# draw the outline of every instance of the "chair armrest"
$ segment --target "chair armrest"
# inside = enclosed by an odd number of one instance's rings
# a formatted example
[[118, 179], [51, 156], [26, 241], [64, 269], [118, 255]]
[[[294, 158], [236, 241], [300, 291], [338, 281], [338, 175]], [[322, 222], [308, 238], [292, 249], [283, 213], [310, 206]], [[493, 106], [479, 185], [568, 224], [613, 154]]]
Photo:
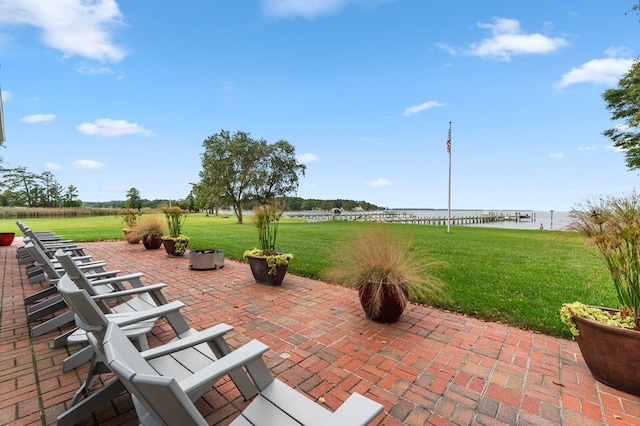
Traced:
[[323, 426], [359, 425], [367, 426], [383, 409], [382, 405], [367, 398], [357, 393], [353, 393], [331, 416], [327, 421], [323, 423]]
[[142, 273], [135, 273], [131, 274], [123, 275], [120, 276], [102, 279], [100, 280], [92, 281], [92, 285], [104, 285], [116, 283], [120, 283], [124, 281], [128, 281], [132, 279], [141, 278], [144, 274]]
[[107, 314], [108, 319], [116, 323], [121, 327], [123, 327], [143, 321], [155, 318], [163, 317], [171, 313], [179, 311], [183, 307], [185, 306], [183, 302], [176, 301], [150, 309], [133, 313], [119, 314]]
[[[88, 262], [78, 262], [81, 261], [90, 261], [88, 260], [92, 258], [92, 255], [74, 255], [72, 254], [71, 258], [79, 264], [86, 263]], [[54, 253], [58, 250], [46, 250], [49, 252], [54, 252]]]
[[[91, 296], [93, 300], [97, 301], [100, 300], [107, 300], [119, 298], [124, 296], [128, 296], [143, 293], [149, 293], [158, 290], [160, 290], [168, 285], [160, 282], [159, 284], [157, 284], [117, 291], [112, 292], [99, 295]], [[93, 280], [90, 284], [94, 285]]]
[[145, 359], [152, 359], [203, 343], [219, 337], [233, 330], [233, 327], [224, 323], [220, 323], [215, 326], [180, 339], [169, 342], [159, 347], [150, 349], [141, 353]]
[[119, 273], [120, 273], [120, 270], [113, 270], [111, 271], [93, 272], [89, 272], [85, 274], [88, 280], [93, 281], [94, 279], [98, 279], [107, 278], [115, 276]]
[[268, 351], [269, 347], [263, 343], [257, 340], [253, 340], [228, 354], [190, 376], [179, 382], [180, 387], [189, 395], [193, 391], [202, 387], [233, 371], [257, 360], [261, 360], [263, 354]]
[[106, 266], [107, 264], [106, 262], [102, 261], [91, 261], [89, 262], [77, 262], [78, 268], [82, 270], [89, 270], [93, 268], [102, 267]]

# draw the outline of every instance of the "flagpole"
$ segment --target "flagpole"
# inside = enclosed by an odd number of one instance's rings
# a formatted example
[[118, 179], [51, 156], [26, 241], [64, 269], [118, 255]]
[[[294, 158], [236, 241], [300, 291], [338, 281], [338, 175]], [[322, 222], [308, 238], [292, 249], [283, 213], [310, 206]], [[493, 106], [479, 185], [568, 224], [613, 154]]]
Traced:
[[449, 157], [448, 178], [448, 212], [447, 229], [447, 233], [450, 233], [451, 213], [451, 131], [452, 123], [450, 120], [449, 124], [450, 124], [447, 141], [447, 149]]

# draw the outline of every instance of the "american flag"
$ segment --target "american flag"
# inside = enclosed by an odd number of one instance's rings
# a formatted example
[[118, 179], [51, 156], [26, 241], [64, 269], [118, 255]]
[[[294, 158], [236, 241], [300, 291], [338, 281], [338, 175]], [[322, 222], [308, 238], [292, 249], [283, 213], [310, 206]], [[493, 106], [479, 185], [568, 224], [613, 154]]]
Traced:
[[449, 129], [448, 135], [446, 143], [447, 152], [450, 153], [451, 153], [451, 129]]

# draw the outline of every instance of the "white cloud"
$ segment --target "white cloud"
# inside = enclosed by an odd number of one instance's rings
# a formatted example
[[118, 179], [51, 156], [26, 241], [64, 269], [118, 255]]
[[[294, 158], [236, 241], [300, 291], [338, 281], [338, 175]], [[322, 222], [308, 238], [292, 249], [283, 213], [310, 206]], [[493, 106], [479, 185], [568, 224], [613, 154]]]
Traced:
[[351, 4], [358, 4], [367, 7], [375, 6], [391, 0], [262, 0], [262, 10], [265, 15], [279, 18], [283, 18], [300, 16], [311, 19], [321, 16], [326, 16], [336, 14], [346, 7]]
[[20, 118], [20, 122], [32, 124], [34, 123], [47, 122], [52, 121], [56, 118], [56, 114], [36, 114], [32, 115], [26, 116], [21, 119]]
[[593, 59], [576, 68], [574, 68], [562, 76], [561, 81], [556, 84], [556, 87], [563, 88], [573, 84], [584, 83], [594, 83], [599, 84], [614, 85], [619, 81], [620, 77], [628, 71], [635, 60], [628, 58], [604, 58], [602, 59]]
[[81, 63], [76, 66], [76, 71], [81, 74], [86, 75], [97, 75], [114, 74], [114, 70], [109, 67], [105, 66], [92, 66], [85, 63]]
[[140, 134], [144, 136], [153, 136], [153, 133], [137, 123], [130, 123], [125, 120], [116, 120], [105, 118], [95, 120], [93, 123], [83, 123], [75, 127], [77, 130], [88, 135], [94, 135], [106, 137], [119, 137], [127, 135]]
[[9, 91], [2, 90], [0, 93], [3, 103], [4, 102], [10, 101], [12, 97], [11, 94], [11, 92]]
[[478, 27], [491, 31], [491, 36], [470, 45], [469, 48], [453, 48], [445, 44], [439, 44], [440, 47], [447, 50], [451, 53], [458, 53], [503, 61], [510, 61], [511, 57], [516, 55], [531, 54], [549, 54], [569, 44], [565, 39], [557, 37], [549, 37], [539, 33], [533, 33], [527, 34], [522, 31], [518, 20], [502, 18], [494, 18], [492, 23], [478, 23]]
[[379, 178], [375, 180], [367, 183], [367, 185], [374, 187], [385, 186], [390, 186], [392, 183], [386, 179], [382, 178]]
[[44, 164], [44, 168], [48, 170], [58, 170], [62, 168], [59, 164], [48, 162]]
[[104, 164], [97, 161], [91, 160], [78, 160], [72, 163], [73, 168], [92, 169], [98, 169], [104, 167]]
[[616, 152], [626, 152], [626, 150], [618, 147], [616, 147], [613, 145], [609, 145], [604, 147], [606, 148], [604, 149]]
[[409, 116], [423, 111], [431, 108], [444, 106], [444, 104], [436, 101], [431, 101], [410, 107], [406, 109], [405, 110], [403, 114], [405, 116]]
[[339, 11], [348, 4], [353, 2], [353, 0], [262, 0], [262, 9], [265, 14], [269, 16], [280, 17], [290, 17], [301, 16], [310, 19], [320, 16], [333, 14]]
[[578, 150], [581, 151], [593, 151], [597, 150], [598, 146], [599, 145], [591, 145], [593, 146], [579, 147], [578, 146]]
[[554, 160], [559, 160], [563, 158], [564, 157], [564, 153], [560, 153], [561, 152], [557, 153], [552, 153], [548, 154], [548, 157]]
[[63, 52], [65, 57], [79, 56], [95, 60], [119, 62], [127, 55], [124, 49], [115, 45], [112, 40], [114, 28], [123, 26], [123, 17], [115, 0], [13, 0], [11, 1], [0, 1], [0, 24], [15, 25], [26, 25], [38, 28], [42, 33], [42, 40], [46, 45]]
[[306, 153], [301, 155], [297, 156], [297, 159], [300, 163], [305, 164], [317, 161], [320, 159], [317, 155], [310, 153]]

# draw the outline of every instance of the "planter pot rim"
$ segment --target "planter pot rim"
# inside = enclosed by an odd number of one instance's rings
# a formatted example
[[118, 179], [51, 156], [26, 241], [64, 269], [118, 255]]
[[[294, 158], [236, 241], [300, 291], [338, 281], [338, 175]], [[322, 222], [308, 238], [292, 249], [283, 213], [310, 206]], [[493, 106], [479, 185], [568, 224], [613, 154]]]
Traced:
[[[573, 315], [573, 321], [577, 324], [582, 322], [588, 325], [588, 326], [609, 332], [613, 334], [618, 334], [618, 335], [640, 340], [640, 330], [635, 329], [631, 329], [620, 327], [614, 326], [598, 321], [590, 319], [577, 316]], [[613, 309], [605, 308], [603, 309], [615, 312], [618, 310]]]

